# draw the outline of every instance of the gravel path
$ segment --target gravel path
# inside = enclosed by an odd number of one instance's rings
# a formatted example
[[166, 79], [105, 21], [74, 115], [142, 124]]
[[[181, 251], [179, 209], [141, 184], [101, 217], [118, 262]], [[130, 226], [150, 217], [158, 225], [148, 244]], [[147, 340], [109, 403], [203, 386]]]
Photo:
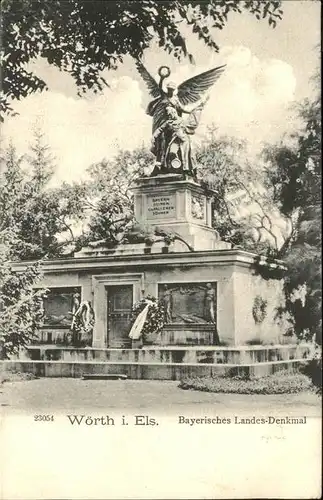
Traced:
[[178, 382], [166, 381], [112, 380], [95, 380], [87, 381], [79, 379], [58, 378], [11, 382], [7, 382], [0, 386], [0, 403], [2, 413], [52, 411], [69, 411], [113, 409], [116, 411], [126, 409], [155, 410], [162, 413], [179, 413], [191, 411], [199, 411], [204, 412], [216, 409], [217, 413], [237, 410], [251, 414], [272, 411], [276, 413], [283, 413], [314, 416], [320, 415], [320, 398], [312, 393], [273, 395], [256, 395], [218, 394], [178, 389]]

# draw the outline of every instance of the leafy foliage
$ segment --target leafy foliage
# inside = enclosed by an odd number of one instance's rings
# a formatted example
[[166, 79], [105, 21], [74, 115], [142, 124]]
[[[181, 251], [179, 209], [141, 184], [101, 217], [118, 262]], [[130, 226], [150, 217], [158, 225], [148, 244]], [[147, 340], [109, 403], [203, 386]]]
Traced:
[[199, 167], [199, 179], [202, 185], [206, 185], [216, 191], [213, 200], [213, 209], [214, 213], [213, 226], [219, 233], [222, 240], [230, 242], [234, 246], [255, 252], [264, 253], [268, 256], [277, 252], [279, 248], [276, 222], [278, 214], [277, 207], [270, 189], [264, 187], [266, 179], [260, 163], [256, 166], [248, 160], [246, 143], [232, 137], [219, 135], [216, 130], [210, 129], [209, 134], [197, 150], [197, 159]]
[[321, 109], [319, 97], [311, 101], [307, 99], [299, 105], [299, 115], [305, 125], [293, 137], [294, 146], [283, 142], [279, 144], [266, 148], [264, 152], [265, 157], [270, 166], [268, 169], [268, 175], [272, 185], [275, 187], [274, 195], [276, 200], [280, 205], [281, 212], [289, 216], [296, 210], [301, 209], [310, 205], [314, 206], [319, 204], [321, 199], [321, 165], [320, 161], [321, 141]]
[[0, 194], [0, 211], [1, 215], [0, 230], [14, 229], [16, 237], [16, 245], [11, 245], [11, 249], [14, 253], [9, 257], [15, 259], [32, 260], [47, 257], [58, 256], [64, 245], [64, 241], [60, 236], [67, 232], [71, 239], [75, 239], [70, 225], [81, 219], [82, 211], [82, 205], [78, 202], [81, 197], [80, 189], [65, 184], [57, 188], [50, 188], [48, 185], [53, 176], [54, 168], [53, 160], [49, 153], [49, 147], [43, 144], [43, 136], [36, 131], [35, 141], [31, 148], [31, 154], [19, 158], [12, 144], [4, 151], [1, 160], [0, 180], [2, 187]]
[[151, 247], [155, 243], [160, 242], [164, 242], [164, 247], [167, 251], [170, 244], [175, 241], [180, 241], [185, 244], [189, 251], [194, 251], [190, 244], [177, 233], [173, 231], [166, 230], [162, 227], [157, 227], [159, 226], [152, 227], [148, 224], [139, 223], [134, 220], [130, 226], [126, 229], [123, 236], [122, 243], [128, 243], [132, 244], [141, 243], [145, 243], [147, 247]]
[[[284, 259], [288, 267], [284, 285], [286, 300], [286, 307], [293, 319], [293, 326], [296, 334], [302, 338], [311, 338], [315, 335], [317, 343], [322, 344], [321, 321], [321, 301], [322, 297], [321, 274], [321, 182], [321, 108], [319, 91], [312, 100], [305, 100], [299, 107], [299, 113], [302, 120], [302, 126], [294, 135], [289, 143], [283, 142], [265, 150], [265, 156], [268, 163], [268, 177], [274, 188], [274, 196], [283, 214], [290, 215], [293, 225], [291, 236], [281, 250], [281, 255]], [[295, 293], [305, 289], [305, 294], [303, 298], [295, 298]]]
[[85, 207], [89, 210], [89, 216], [88, 229], [85, 236], [87, 241], [96, 240], [103, 240], [107, 246], [114, 246], [121, 241], [125, 232], [132, 224], [134, 215], [133, 196], [130, 188], [134, 180], [138, 177], [145, 176], [145, 170], [151, 166], [152, 156], [150, 152], [144, 147], [139, 147], [132, 152], [125, 150], [118, 153], [114, 159], [102, 161], [89, 167], [88, 172], [91, 180], [83, 185], [86, 193]]
[[317, 393], [321, 394], [322, 386], [322, 345], [315, 344], [315, 353], [313, 359], [305, 363], [301, 366], [300, 371], [306, 375], [311, 379], [313, 385], [316, 387]]
[[11, 370], [11, 371], [7, 370], [6, 372], [1, 373], [0, 378], [0, 384], [2, 384], [6, 382], [16, 382], [32, 380], [38, 378], [37, 376], [29, 372], [23, 373]]
[[180, 383], [179, 387], [183, 389], [189, 389], [202, 391], [206, 392], [223, 393], [252, 394], [290, 394], [308, 391], [312, 391], [313, 387], [309, 378], [301, 373], [291, 373], [282, 371], [274, 374], [256, 379], [248, 379], [241, 377], [218, 377], [210, 378], [206, 377], [202, 378], [195, 378], [185, 379]]
[[42, 322], [43, 314], [42, 305], [43, 289], [35, 292], [34, 285], [41, 279], [41, 273], [38, 263], [27, 267], [25, 271], [21, 273], [15, 272], [10, 265], [8, 258], [11, 253], [10, 246], [15, 239], [14, 235], [10, 234], [7, 230], [0, 233], [0, 348], [1, 346], [0, 359], [6, 358], [11, 354], [17, 353], [21, 347], [25, 346], [36, 337], [36, 332]]
[[148, 246], [150, 246], [154, 243], [155, 237], [155, 233], [153, 229], [150, 225], [146, 224], [141, 224], [135, 221], [126, 232], [123, 241], [127, 243], [144, 243]]
[[273, 28], [282, 15], [281, 0], [218, 0], [209, 2], [181, 0], [177, 1], [171, 0], [161, 2], [156, 0], [124, 0], [120, 1], [84, 0], [3, 0], [1, 22], [3, 61], [1, 70], [3, 95], [1, 113], [12, 112], [11, 101], [47, 88], [46, 82], [28, 70], [28, 63], [38, 57], [46, 59], [48, 63], [70, 74], [81, 92], [91, 89], [95, 92], [101, 91], [107, 83], [100, 73], [105, 69], [116, 69], [127, 55], [140, 59], [145, 49], [154, 41], [167, 52], [177, 58], [188, 57], [192, 62], [193, 58], [188, 51], [185, 39], [181, 32], [181, 23], [185, 23], [192, 28], [192, 32], [210, 48], [216, 51], [220, 50], [213, 36], [213, 29], [223, 29], [227, 22], [229, 13], [248, 11], [259, 19], [266, 19]]
[[[16, 260], [35, 260], [58, 255], [65, 242], [60, 242], [59, 237], [67, 228], [66, 218], [79, 213], [78, 205], [75, 201], [75, 191], [72, 187], [66, 190], [64, 186], [60, 188], [49, 188], [48, 184], [53, 174], [53, 164], [47, 146], [43, 145], [41, 134], [36, 133], [35, 142], [28, 157], [19, 158], [12, 144], [3, 153], [1, 160], [0, 182], [2, 186], [0, 193], [0, 307], [1, 355], [5, 357], [16, 352], [35, 338], [37, 330], [41, 324], [43, 315], [41, 299], [45, 291], [35, 291], [34, 286], [42, 279], [41, 260], [29, 266], [22, 272], [15, 271], [9, 261]], [[30, 169], [29, 173], [24, 166], [24, 162], [28, 162]]]

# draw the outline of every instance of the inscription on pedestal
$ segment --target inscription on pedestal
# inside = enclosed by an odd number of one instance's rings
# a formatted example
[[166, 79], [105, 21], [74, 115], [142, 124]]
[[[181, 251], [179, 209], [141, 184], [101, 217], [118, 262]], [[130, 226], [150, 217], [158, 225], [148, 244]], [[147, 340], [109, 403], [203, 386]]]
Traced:
[[176, 216], [175, 201], [175, 195], [161, 195], [157, 196], [147, 196], [147, 219], [166, 218], [172, 218]]

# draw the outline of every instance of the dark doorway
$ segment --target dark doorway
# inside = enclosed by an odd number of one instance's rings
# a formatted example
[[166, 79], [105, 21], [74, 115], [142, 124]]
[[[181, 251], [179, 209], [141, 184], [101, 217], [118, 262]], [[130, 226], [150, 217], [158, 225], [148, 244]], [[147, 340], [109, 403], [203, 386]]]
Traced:
[[113, 348], [131, 348], [131, 340], [128, 335], [129, 335], [133, 301], [133, 285], [125, 285], [117, 286], [107, 286], [107, 294], [108, 302], [107, 306], [108, 310], [108, 320], [107, 325], [108, 331], [107, 333], [108, 347]]

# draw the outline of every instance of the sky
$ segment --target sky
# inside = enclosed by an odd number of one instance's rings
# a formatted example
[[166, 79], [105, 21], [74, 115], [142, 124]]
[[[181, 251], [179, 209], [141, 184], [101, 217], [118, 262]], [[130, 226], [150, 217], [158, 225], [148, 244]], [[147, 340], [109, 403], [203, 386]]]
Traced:
[[[320, 20], [320, 3], [312, 0], [283, 0], [284, 16], [275, 29], [271, 28], [266, 21], [257, 19], [249, 13], [229, 15], [227, 26], [221, 31], [215, 31], [215, 40], [221, 48], [217, 55], [201, 43], [189, 31], [185, 32], [188, 46], [195, 59], [195, 66], [184, 60], [180, 63], [154, 45], [145, 52], [144, 65], [155, 78], [160, 65], [168, 65], [171, 69], [171, 80], [180, 83], [189, 77], [216, 66], [226, 64], [226, 70], [212, 89], [209, 100], [203, 112], [195, 141], [202, 140], [209, 125], [215, 124], [219, 134], [227, 134], [248, 141], [250, 155], [257, 155], [264, 142], [273, 143], [294, 129], [297, 123], [292, 107], [295, 102], [311, 95], [312, 90], [309, 81], [319, 64]], [[26, 153], [35, 128], [40, 128], [56, 159], [55, 183], [69, 182], [83, 178], [87, 167], [91, 164], [113, 156], [120, 149], [131, 149], [143, 144], [149, 145], [151, 134], [151, 118], [144, 113], [150, 97], [132, 60], [128, 57], [118, 71], [107, 71], [103, 74], [110, 86], [100, 95], [89, 94], [77, 98], [77, 89], [69, 75], [49, 66], [44, 60], [36, 60], [31, 68], [48, 83], [49, 91], [30, 96], [13, 104], [19, 116], [7, 118], [2, 128], [2, 136], [6, 142], [12, 140], [21, 155]]]

